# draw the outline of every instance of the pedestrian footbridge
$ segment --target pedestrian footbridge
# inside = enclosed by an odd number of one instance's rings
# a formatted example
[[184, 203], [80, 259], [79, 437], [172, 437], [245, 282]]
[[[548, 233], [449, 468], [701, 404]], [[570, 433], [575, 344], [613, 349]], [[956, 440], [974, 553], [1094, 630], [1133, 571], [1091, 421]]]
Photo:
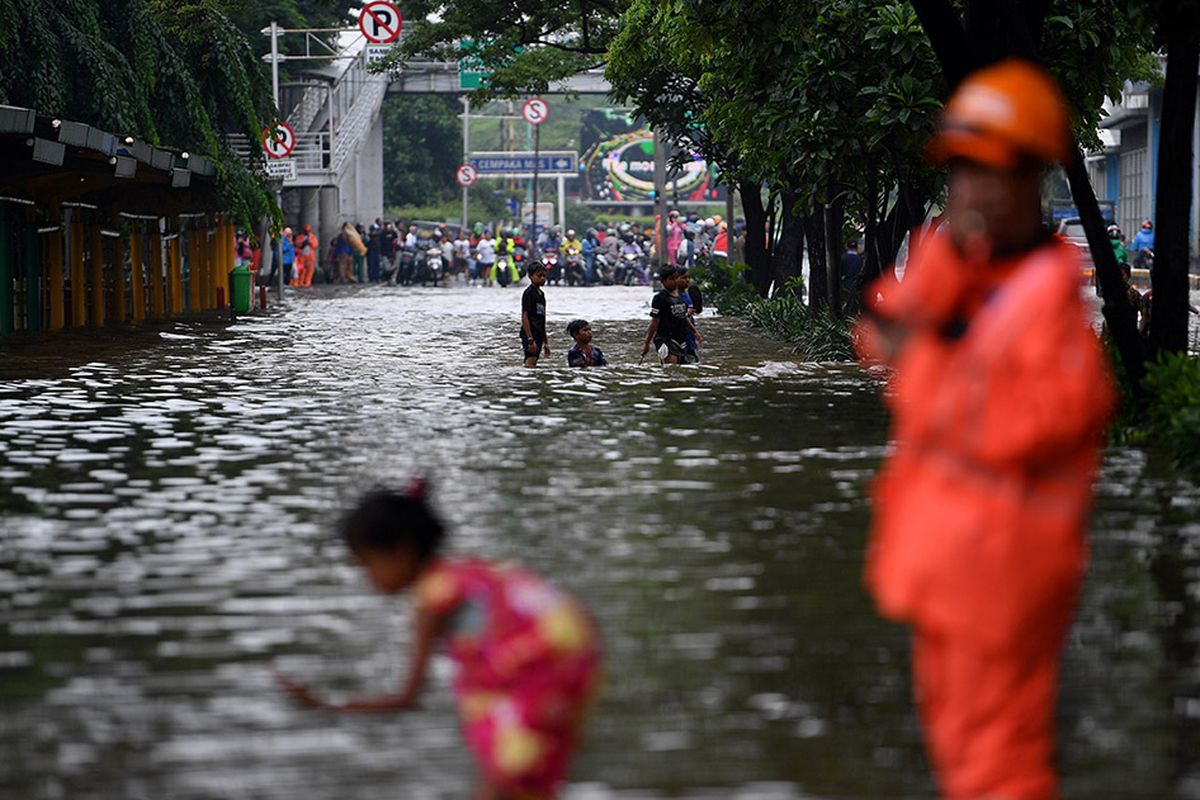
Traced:
[[[288, 158], [296, 169], [279, 183], [280, 200], [288, 224], [311, 224], [323, 244], [330, 241], [344, 220], [369, 222], [383, 214], [383, 139], [381, 108], [387, 94], [464, 93], [458, 62], [410, 60], [403, 69], [391, 74], [374, 74], [366, 68], [370, 49], [358, 28], [343, 31], [335, 48], [313, 55], [314, 67], [303, 69], [301, 82], [280, 84], [278, 97], [281, 116], [295, 132], [295, 146]], [[589, 70], [552, 87], [551, 93], [606, 94], [610, 88], [601, 70]], [[234, 148], [249, 157], [249, 142], [234, 138]]]

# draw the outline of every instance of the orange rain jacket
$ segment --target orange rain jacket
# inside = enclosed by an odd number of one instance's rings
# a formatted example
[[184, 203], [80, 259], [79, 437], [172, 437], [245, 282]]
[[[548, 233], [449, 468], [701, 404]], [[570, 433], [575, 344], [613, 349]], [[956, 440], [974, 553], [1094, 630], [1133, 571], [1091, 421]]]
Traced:
[[[1071, 613], [1086, 559], [1085, 527], [1102, 432], [1114, 407], [1114, 393], [1105, 360], [1080, 297], [1080, 273], [1074, 248], [1052, 240], [1012, 259], [969, 263], [944, 233], [934, 233], [917, 247], [901, 284], [889, 274], [868, 289], [866, 306], [878, 316], [907, 326], [911, 334], [895, 360], [888, 400], [894, 412], [894, 449], [874, 487], [875, 510], [865, 578], [883, 615], [994, 653], [1060, 642], [1063, 616]], [[881, 361], [876, 330], [868, 321], [858, 344], [865, 361]]]

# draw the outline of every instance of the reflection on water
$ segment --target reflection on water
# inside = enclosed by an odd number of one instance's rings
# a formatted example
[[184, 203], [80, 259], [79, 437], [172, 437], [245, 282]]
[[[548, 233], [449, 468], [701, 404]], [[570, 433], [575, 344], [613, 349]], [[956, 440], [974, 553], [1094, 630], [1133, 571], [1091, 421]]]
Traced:
[[[124, 340], [131, 350], [71, 335], [11, 351], [0, 364], [0, 734], [0, 796], [27, 798], [162, 798], [439, 799], [466, 796], [471, 766], [458, 738], [443, 660], [420, 709], [392, 718], [330, 717], [292, 707], [273, 687], [273, 669], [305, 677], [332, 694], [390, 686], [404, 674], [408, 604], [374, 596], [328, 532], [337, 510], [362, 489], [426, 468], [461, 550], [518, 559], [574, 590], [593, 608], [606, 636], [609, 678], [567, 797], [574, 800], [686, 797], [751, 799], [932, 797], [909, 699], [904, 631], [877, 619], [859, 586], [868, 481], [883, 452], [887, 426], [873, 381], [852, 367], [805, 365], [732, 320], [705, 319], [705, 364], [671, 370], [637, 362], [649, 294], [639, 289], [551, 289], [552, 368], [527, 371], [519, 367], [517, 290], [359, 290], [296, 297], [287, 314], [247, 319], [225, 329], [182, 323]], [[1200, 798], [1197, 668], [1200, 490], [1156, 474], [1137, 451], [1111, 453], [1102, 480], [1092, 574], [1067, 657], [1062, 720], [1069, 797]], [[565, 369], [565, 322], [584, 315], [616, 367], [588, 372]]]

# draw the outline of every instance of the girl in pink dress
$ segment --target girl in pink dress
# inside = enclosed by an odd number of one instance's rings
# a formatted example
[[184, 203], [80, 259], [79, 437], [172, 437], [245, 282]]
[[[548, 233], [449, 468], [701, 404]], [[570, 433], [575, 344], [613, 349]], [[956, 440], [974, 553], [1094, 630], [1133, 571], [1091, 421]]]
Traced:
[[373, 584], [385, 594], [416, 588], [417, 601], [411, 670], [398, 692], [336, 705], [319, 700], [307, 688], [280, 676], [282, 686], [301, 702], [312, 707], [345, 712], [397, 712], [412, 706], [421, 688], [431, 653], [439, 640], [444, 640], [458, 668], [454, 689], [466, 739], [483, 775], [478, 800], [539, 800], [555, 798], [578, 744], [580, 731], [596, 691], [600, 668], [599, 636], [590, 617], [574, 598], [520, 567], [474, 559], [438, 556], [445, 531], [427, 503], [424, 482], [418, 481], [405, 493], [379, 491], [368, 494], [343, 520], [340, 532]]

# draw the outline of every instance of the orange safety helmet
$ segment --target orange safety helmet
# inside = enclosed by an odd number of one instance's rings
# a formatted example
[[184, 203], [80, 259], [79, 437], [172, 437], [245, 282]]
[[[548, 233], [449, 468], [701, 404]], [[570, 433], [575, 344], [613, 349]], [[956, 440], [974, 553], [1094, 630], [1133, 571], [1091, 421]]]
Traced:
[[1069, 154], [1071, 138], [1069, 116], [1062, 94], [1054, 80], [1045, 70], [1027, 61], [1016, 59], [1008, 59], [973, 73], [966, 78], [950, 98], [941, 119], [940, 130], [929, 143], [927, 152], [931, 160], [940, 164], [955, 158], [961, 158], [999, 169], [1012, 169], [1025, 157], [1047, 164], [1065, 161]]

